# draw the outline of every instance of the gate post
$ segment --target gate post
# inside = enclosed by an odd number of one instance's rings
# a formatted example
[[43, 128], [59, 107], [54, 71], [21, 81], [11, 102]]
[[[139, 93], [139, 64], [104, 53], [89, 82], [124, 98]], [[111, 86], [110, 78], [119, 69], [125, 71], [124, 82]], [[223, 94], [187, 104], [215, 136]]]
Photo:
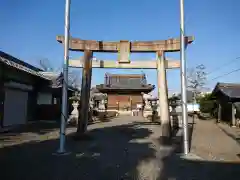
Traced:
[[162, 139], [163, 143], [164, 143], [169, 140], [169, 139], [171, 135], [171, 129], [169, 112], [168, 99], [167, 84], [166, 73], [165, 62], [165, 58], [164, 51], [158, 51], [157, 54], [157, 65], [158, 83], [158, 88], [159, 106], [160, 118], [161, 122], [162, 132]]
[[89, 50], [85, 50], [84, 53], [84, 66], [82, 70], [82, 78], [81, 91], [80, 106], [80, 110], [78, 122], [77, 132], [82, 133], [84, 133], [87, 129], [89, 114], [89, 102], [91, 85], [92, 71], [92, 60], [93, 52]]

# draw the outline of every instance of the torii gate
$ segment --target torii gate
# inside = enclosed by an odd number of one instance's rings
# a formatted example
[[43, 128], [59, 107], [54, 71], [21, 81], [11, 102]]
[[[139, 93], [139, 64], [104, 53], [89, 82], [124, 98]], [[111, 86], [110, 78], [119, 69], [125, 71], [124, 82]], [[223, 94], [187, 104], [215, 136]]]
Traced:
[[[167, 82], [166, 75], [166, 69], [176, 68], [180, 68], [180, 61], [165, 59], [165, 52], [175, 52], [180, 51], [180, 39], [174, 39], [151, 41], [131, 41], [121, 40], [118, 42], [101, 41], [91, 40], [84, 40], [76, 38], [69, 38], [69, 50], [76, 51], [80, 51], [84, 52], [84, 58], [77, 60], [69, 60], [69, 66], [74, 67], [83, 68], [82, 79], [81, 100], [80, 104], [81, 108], [80, 117], [82, 124], [78, 123], [78, 131], [86, 131], [87, 124], [88, 118], [88, 113], [89, 103], [89, 99], [91, 84], [92, 68], [98, 68], [131, 69], [157, 69], [158, 85], [158, 95], [160, 104], [159, 111], [161, 116], [162, 132], [163, 137], [170, 137], [170, 131], [169, 127], [170, 122], [168, 100]], [[132, 61], [128, 58], [131, 52], [150, 53], [148, 52], [156, 53], [156, 61], [149, 60], [145, 61]], [[119, 53], [118, 60], [119, 61], [109, 60], [92, 61], [93, 57], [93, 52], [111, 52]], [[185, 37], [186, 45], [192, 43], [194, 39], [191, 35], [190, 37]], [[60, 43], [64, 43], [64, 36], [57, 36], [57, 41]]]

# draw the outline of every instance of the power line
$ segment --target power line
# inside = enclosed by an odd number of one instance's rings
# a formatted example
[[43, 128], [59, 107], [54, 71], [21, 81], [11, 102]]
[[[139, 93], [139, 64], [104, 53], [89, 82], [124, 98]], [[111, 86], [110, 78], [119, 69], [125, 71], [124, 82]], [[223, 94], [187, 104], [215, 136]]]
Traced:
[[222, 65], [210, 72], [205, 75], [213, 74], [212, 73], [217, 71], [223, 68], [224, 67], [225, 67], [235, 62], [240, 59], [240, 57], [236, 57], [235, 59], [231, 60], [231, 61], [226, 63]]
[[215, 80], [220, 78], [231, 74], [236, 72], [240, 71], [240, 68], [239, 68], [237, 69], [236, 69], [227, 73], [224, 74], [216, 77], [210, 80], [211, 81]]

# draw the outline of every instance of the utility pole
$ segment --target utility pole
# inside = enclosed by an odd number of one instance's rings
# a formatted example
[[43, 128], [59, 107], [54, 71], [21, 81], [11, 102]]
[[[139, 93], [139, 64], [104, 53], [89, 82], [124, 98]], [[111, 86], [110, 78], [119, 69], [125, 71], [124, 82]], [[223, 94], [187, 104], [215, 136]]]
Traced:
[[66, 124], [68, 116], [68, 75], [69, 57], [69, 33], [70, 9], [70, 0], [66, 0], [65, 9], [65, 23], [64, 32], [65, 30], [64, 37], [64, 57], [63, 74], [62, 93], [62, 98], [61, 117], [60, 138], [60, 146], [58, 151], [56, 152], [59, 154], [66, 154], [65, 145], [65, 138]]
[[183, 146], [184, 154], [187, 155], [189, 151], [188, 134], [188, 124], [187, 101], [187, 83], [186, 70], [185, 51], [185, 36], [184, 12], [184, 0], [180, 0], [180, 33], [181, 49], [180, 53], [181, 59], [181, 91], [182, 95], [181, 97], [182, 105], [183, 131]]

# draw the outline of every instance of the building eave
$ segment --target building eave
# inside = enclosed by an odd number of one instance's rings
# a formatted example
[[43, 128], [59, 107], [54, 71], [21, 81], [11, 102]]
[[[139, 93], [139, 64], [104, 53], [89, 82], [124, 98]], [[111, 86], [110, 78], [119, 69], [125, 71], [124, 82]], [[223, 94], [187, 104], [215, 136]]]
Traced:
[[238, 102], [240, 99], [240, 84], [232, 83], [217, 83], [215, 87], [212, 92], [212, 97], [217, 96], [224, 96], [228, 98], [229, 100], [233, 101], [237, 100]]
[[0, 52], [0, 63], [3, 63], [5, 65], [16, 69], [38, 77], [45, 80], [49, 80], [49, 79], [40, 73], [38, 71], [42, 70], [40, 69], [22, 61], [21, 60], [14, 57], [8, 54], [1, 51]]
[[154, 88], [154, 86], [153, 85], [149, 85], [144, 87], [144, 86], [140, 88], [134, 88], [118, 87], [120, 88], [113, 87], [109, 87], [102, 85], [97, 85], [96, 87], [99, 91], [103, 93], [103, 92], [106, 93], [125, 93], [136, 92], [134, 93], [139, 92], [146, 92], [144, 93], [148, 92], [147, 93], [152, 91]]

